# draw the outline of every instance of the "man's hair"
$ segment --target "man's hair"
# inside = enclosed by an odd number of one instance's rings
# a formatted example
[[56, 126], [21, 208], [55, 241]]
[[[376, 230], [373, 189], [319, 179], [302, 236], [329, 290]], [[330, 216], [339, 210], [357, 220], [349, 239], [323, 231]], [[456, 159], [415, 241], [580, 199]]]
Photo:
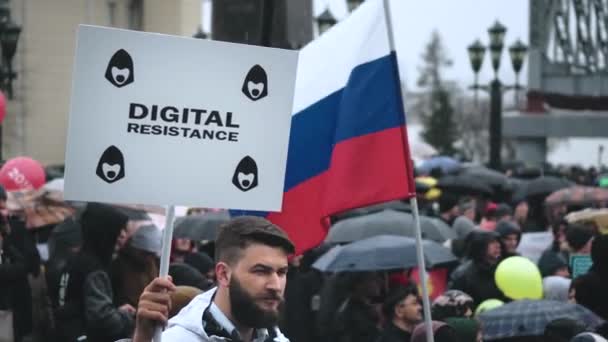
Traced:
[[383, 305], [383, 312], [387, 318], [392, 319], [395, 313], [395, 308], [398, 304], [409, 296], [412, 295], [418, 298], [418, 291], [415, 285], [401, 286], [397, 286], [391, 290], [386, 299]]
[[251, 216], [242, 216], [231, 220], [220, 227], [216, 241], [215, 252], [216, 262], [222, 261], [229, 264], [233, 264], [239, 261], [242, 255], [242, 251], [250, 245], [256, 243], [283, 249], [288, 254], [293, 254], [295, 250], [294, 244], [290, 241], [286, 233], [277, 226], [264, 218]]
[[581, 249], [594, 237], [595, 233], [594, 228], [588, 224], [576, 223], [572, 223], [567, 226], [566, 231], [566, 240], [569, 245], [575, 252]]

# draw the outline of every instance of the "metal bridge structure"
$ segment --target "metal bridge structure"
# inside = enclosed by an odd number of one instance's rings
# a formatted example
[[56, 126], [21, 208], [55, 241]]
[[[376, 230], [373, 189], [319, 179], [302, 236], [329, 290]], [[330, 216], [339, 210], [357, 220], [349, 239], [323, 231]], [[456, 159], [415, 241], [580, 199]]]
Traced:
[[[547, 138], [584, 137], [608, 137], [608, 0], [529, 0], [529, 53], [527, 97], [525, 106], [518, 111], [506, 113], [503, 119], [503, 135], [514, 142], [516, 159], [535, 165], [542, 163], [546, 160], [547, 150]], [[596, 151], [589, 151], [592, 158]]]

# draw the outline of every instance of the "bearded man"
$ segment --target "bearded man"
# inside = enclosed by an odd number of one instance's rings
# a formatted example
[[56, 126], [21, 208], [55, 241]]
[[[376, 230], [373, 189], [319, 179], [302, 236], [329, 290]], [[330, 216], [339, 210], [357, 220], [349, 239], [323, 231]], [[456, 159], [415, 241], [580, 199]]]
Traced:
[[[238, 217], [220, 228], [216, 242], [216, 267], [217, 287], [196, 297], [176, 316], [168, 321], [167, 329], [163, 333], [163, 341], [197, 342], [204, 341], [262, 342], [270, 341], [279, 342], [289, 342], [276, 326], [282, 311], [288, 261], [288, 256], [294, 252], [294, 245], [280, 228], [265, 219], [257, 217]], [[169, 279], [156, 278], [146, 289], [140, 298], [135, 332], [133, 342], [148, 342], [152, 340], [155, 327], [159, 324], [166, 324], [170, 305], [170, 294], [175, 288]]]

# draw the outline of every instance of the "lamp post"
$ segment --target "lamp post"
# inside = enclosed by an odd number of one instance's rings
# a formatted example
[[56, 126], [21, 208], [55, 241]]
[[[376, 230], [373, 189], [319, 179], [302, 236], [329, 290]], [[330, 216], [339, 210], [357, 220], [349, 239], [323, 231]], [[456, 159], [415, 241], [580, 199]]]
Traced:
[[[14, 71], [12, 62], [16, 52], [18, 39], [21, 31], [21, 27], [14, 23], [11, 19], [10, 0], [0, 0], [0, 44], [1, 52], [0, 75], [0, 88], [2, 91], [7, 93], [9, 99], [13, 99], [13, 87], [12, 82], [17, 76], [16, 72]], [[0, 161], [3, 161], [2, 148], [2, 122], [0, 122]]]
[[475, 91], [475, 98], [477, 101], [477, 90], [483, 90], [489, 92], [490, 96], [490, 112], [489, 135], [490, 156], [489, 166], [494, 169], [499, 170], [501, 166], [502, 124], [502, 96], [505, 91], [515, 89], [517, 98], [517, 91], [521, 88], [519, 84], [519, 76], [525, 57], [528, 48], [519, 40], [509, 48], [513, 69], [516, 74], [516, 81], [515, 85], [505, 85], [499, 80], [498, 73], [500, 66], [502, 54], [504, 47], [504, 40], [507, 29], [497, 21], [488, 30], [490, 41], [489, 47], [493, 71], [494, 71], [494, 78], [489, 85], [479, 85], [478, 80], [478, 74], [481, 69], [485, 55], [486, 48], [478, 39], [467, 48], [472, 69], [475, 75], [475, 79], [474, 84], [471, 88]]
[[323, 13], [316, 18], [318, 25], [319, 31], [319, 35], [323, 34], [325, 32], [331, 28], [331, 27], [337, 23], [337, 21], [328, 9], [326, 9]]

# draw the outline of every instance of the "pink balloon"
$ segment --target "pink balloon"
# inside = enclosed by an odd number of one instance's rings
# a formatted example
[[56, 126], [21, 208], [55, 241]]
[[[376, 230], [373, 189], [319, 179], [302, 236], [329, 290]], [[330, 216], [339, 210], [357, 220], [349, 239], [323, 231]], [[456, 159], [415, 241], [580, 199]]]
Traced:
[[0, 124], [2, 124], [5, 118], [6, 114], [6, 98], [4, 94], [5, 93], [0, 92]]
[[45, 170], [39, 162], [28, 157], [17, 157], [6, 162], [0, 170], [0, 183], [8, 191], [15, 191], [37, 189], [41, 188], [45, 184], [46, 180]]

